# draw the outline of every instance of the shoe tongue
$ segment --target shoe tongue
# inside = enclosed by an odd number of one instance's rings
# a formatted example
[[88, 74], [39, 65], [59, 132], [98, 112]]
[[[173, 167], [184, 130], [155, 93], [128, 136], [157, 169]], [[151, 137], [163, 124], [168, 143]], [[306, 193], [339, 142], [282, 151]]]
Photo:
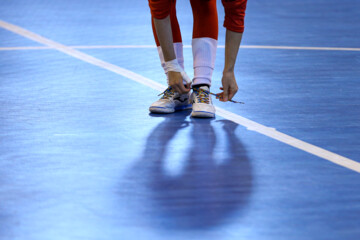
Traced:
[[202, 86], [198, 89], [206, 90], [204, 91], [209, 91], [209, 87], [207, 86]]

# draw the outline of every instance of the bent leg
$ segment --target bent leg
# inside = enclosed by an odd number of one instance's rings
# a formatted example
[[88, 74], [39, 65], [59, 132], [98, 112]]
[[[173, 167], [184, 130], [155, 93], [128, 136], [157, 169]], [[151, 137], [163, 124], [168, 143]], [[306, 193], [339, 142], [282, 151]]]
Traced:
[[156, 1], [152, 0], [149, 0], [149, 4], [151, 12], [152, 18], [152, 28], [161, 64], [166, 74], [165, 68], [165, 62], [161, 47], [156, 32], [153, 18], [162, 19], [170, 15], [171, 27], [172, 32], [173, 42], [176, 58], [180, 66], [184, 69], [184, 65], [183, 48], [181, 33], [176, 13], [176, 0], [160, 0]]

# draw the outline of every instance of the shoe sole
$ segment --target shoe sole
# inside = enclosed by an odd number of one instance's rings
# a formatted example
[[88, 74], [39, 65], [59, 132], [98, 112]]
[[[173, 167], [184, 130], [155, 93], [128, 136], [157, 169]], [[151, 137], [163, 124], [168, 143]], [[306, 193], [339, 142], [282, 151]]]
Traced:
[[150, 107], [149, 110], [152, 113], [164, 113], [164, 114], [168, 113], [172, 113], [176, 110], [173, 109], [161, 107]]
[[149, 108], [149, 111], [153, 113], [164, 113], [164, 114], [168, 113], [172, 113], [176, 111], [180, 111], [182, 110], [191, 109], [192, 107], [192, 105], [186, 105], [182, 106], [179, 106], [174, 109], [170, 108], [160, 107], [154, 107], [154, 106]]
[[191, 115], [192, 117], [203, 118], [213, 118], [215, 117], [215, 113], [211, 112], [201, 111], [193, 111]]

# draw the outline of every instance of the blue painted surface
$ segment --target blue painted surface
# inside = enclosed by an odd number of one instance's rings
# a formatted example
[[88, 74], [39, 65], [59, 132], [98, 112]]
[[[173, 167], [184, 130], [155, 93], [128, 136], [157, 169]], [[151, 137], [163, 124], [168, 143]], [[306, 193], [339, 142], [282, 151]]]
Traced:
[[[123, 77], [80, 61], [53, 50], [29, 50], [25, 51], [0, 51], [0, 239], [200, 239], [360, 239], [360, 175], [344, 168], [246, 129], [219, 117], [211, 120], [189, 118], [189, 111], [166, 115], [148, 114], [148, 105], [157, 98], [157, 92]], [[236, 98], [247, 103], [243, 105], [215, 102], [219, 106], [300, 139], [350, 158], [359, 162], [360, 111], [359, 52], [287, 50], [241, 49], [236, 76], [239, 80], [240, 91]], [[1, 2], [1, 19], [18, 25], [61, 43], [71, 45], [153, 44], [147, 5], [142, 1], [74, 1], [14, 1], [6, 0]], [[359, 1], [300, 1], [254, 1], [249, 2], [244, 44], [359, 47]], [[159, 66], [156, 49], [95, 49], [82, 51], [165, 84], [163, 73]], [[191, 12], [187, 1], [177, 6], [185, 43], [189, 43], [191, 36]], [[1, 37], [0, 46], [38, 46], [39, 44], [0, 29]], [[214, 75], [213, 92], [220, 86], [223, 50], [219, 49]], [[186, 68], [191, 76], [191, 49], [185, 49]], [[223, 29], [218, 43], [223, 44]]]
[[41, 44], [39, 44], [33, 41], [29, 40], [3, 29], [0, 29], [0, 37], [1, 39], [0, 44], [0, 48], [3, 47], [13, 47], [32, 46], [41, 46]]

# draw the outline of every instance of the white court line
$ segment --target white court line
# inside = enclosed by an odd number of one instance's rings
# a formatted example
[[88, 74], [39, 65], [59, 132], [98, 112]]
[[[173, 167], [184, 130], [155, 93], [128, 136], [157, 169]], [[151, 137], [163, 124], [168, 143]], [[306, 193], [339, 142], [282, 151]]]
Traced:
[[[258, 123], [218, 107], [216, 107], [217, 115], [225, 118], [245, 127], [250, 130], [257, 132], [304, 151], [337, 164], [344, 167], [360, 173], [360, 163], [332, 152], [326, 150], [311, 144], [305, 142], [280, 132], [272, 128], [267, 127]], [[156, 90], [161, 91], [167, 87], [165, 86], [128, 70], [106, 62], [56, 42], [41, 36], [22, 28], [0, 20], [0, 27], [35, 41], [43, 44], [81, 60], [108, 70], [116, 73], [130, 79]]]
[[[248, 49], [273, 49], [296, 50], [311, 50], [334, 51], [360, 51], [360, 48], [353, 48], [331, 47], [310, 47], [288, 46], [275, 46], [255, 45], [241, 45], [241, 48]], [[142, 49], [143, 48], [156, 48], [156, 44], [152, 45], [92, 45], [86, 46], [88, 45], [82, 45], [68, 46], [66, 47], [77, 49], [121, 49], [138, 48]], [[19, 47], [0, 47], [0, 51], [23, 50], [35, 50], [54, 49], [53, 47], [45, 46], [23, 46]], [[183, 48], [191, 48], [191, 45], [184, 45]], [[225, 48], [225, 45], [218, 45], [218, 48]]]
[[[257, 49], [277, 49], [296, 50], [316, 50], [335, 51], [360, 51], [360, 48], [352, 48], [334, 47], [307, 47], [289, 46], [271, 46], [253, 45], [245, 45], [240, 48]], [[219, 48], [225, 48], [225, 46], [219, 46]]]
[[48, 49], [52, 49], [51, 47], [41, 46], [24, 46], [20, 47], [0, 47], [0, 51], [5, 51], [22, 50], [37, 50]]

